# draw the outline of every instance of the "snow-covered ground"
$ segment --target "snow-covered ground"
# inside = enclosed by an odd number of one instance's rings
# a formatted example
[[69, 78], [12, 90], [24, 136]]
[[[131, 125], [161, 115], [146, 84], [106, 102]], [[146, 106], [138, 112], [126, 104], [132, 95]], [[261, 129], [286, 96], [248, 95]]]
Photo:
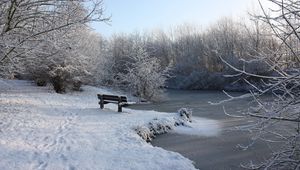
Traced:
[[[129, 169], [178, 169], [182, 170], [195, 169], [192, 162], [177, 153], [168, 151], [158, 147], [154, 147], [142, 139], [135, 131], [135, 127], [146, 124], [155, 118], [162, 119], [175, 116], [175, 114], [150, 111], [140, 111], [123, 108], [123, 113], [117, 113], [117, 105], [111, 104], [106, 105], [104, 110], [99, 109], [98, 100], [96, 96], [97, 93], [113, 93], [108, 90], [85, 86], [83, 92], [76, 92], [69, 94], [56, 94], [48, 87], [35, 87], [30, 81], [0, 80], [0, 170], [13, 169], [49, 169], [58, 170], [62, 169], [73, 170], [77, 169], [106, 170]], [[203, 128], [200, 124], [208, 120], [198, 120], [194, 122], [199, 125], [190, 125], [196, 127], [200, 133], [211, 135], [211, 133], [203, 133], [203, 131], [213, 131], [212, 135], [216, 135], [218, 127], [214, 124], [209, 130], [207, 125]], [[187, 131], [185, 128], [179, 132]]]

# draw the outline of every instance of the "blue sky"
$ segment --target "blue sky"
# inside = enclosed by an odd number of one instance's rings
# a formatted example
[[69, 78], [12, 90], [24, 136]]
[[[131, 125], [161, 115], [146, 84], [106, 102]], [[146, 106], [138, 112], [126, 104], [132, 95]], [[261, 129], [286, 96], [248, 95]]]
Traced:
[[213, 23], [223, 16], [236, 17], [245, 17], [247, 14], [247, 10], [252, 10], [257, 2], [256, 0], [104, 0], [105, 16], [111, 16], [111, 26], [103, 23], [93, 23], [92, 26], [96, 31], [103, 35], [108, 36], [114, 33], [122, 33], [120, 32], [130, 33], [136, 31], [149, 31], [155, 29], [162, 29], [167, 30], [173, 26], [174, 26], [186, 23], [191, 24], [200, 25], [205, 28], [208, 25]]

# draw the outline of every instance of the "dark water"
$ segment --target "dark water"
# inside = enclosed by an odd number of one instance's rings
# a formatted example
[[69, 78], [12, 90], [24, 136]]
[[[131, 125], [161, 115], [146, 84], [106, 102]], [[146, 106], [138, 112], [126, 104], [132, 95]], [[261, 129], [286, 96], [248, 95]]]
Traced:
[[[161, 147], [167, 150], [178, 152], [195, 162], [195, 167], [201, 169], [241, 169], [241, 164], [245, 164], [251, 162], [258, 163], [270, 156], [270, 148], [263, 142], [259, 141], [252, 147], [247, 150], [244, 150], [236, 146], [239, 144], [246, 145], [251, 142], [249, 133], [232, 129], [237, 126], [249, 124], [249, 122], [253, 120], [230, 117], [224, 114], [223, 107], [229, 114], [239, 114], [247, 110], [251, 106], [255, 105], [251, 97], [237, 100], [218, 105], [212, 105], [208, 103], [208, 101], [217, 102], [228, 98], [224, 93], [217, 91], [186, 91], [168, 90], [166, 101], [154, 104], [144, 104], [131, 106], [131, 108], [136, 109], [155, 110], [165, 112], [176, 112], [179, 108], [186, 107], [193, 110], [193, 116], [203, 117], [219, 121], [222, 126], [222, 132], [218, 136], [210, 137], [206, 137], [176, 134], [172, 133], [158, 136], [152, 143], [155, 146]], [[242, 95], [242, 93], [230, 93], [231, 95], [236, 96]]]

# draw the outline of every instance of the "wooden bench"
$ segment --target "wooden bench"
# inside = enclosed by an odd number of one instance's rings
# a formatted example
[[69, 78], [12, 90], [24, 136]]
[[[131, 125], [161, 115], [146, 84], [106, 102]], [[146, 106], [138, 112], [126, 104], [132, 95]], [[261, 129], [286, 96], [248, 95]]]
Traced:
[[118, 112], [122, 112], [122, 106], [124, 106], [128, 105], [127, 102], [127, 97], [125, 96], [121, 96], [109, 95], [101, 94], [97, 94], [99, 101], [100, 99], [99, 105], [100, 103], [100, 108], [102, 109], [104, 108], [104, 104], [113, 103], [117, 103], [118, 105]]

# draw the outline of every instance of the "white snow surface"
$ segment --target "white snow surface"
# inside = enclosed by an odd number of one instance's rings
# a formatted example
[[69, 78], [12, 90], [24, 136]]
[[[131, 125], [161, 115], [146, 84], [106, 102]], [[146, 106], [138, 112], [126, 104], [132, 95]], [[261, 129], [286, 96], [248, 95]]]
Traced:
[[0, 170], [21, 169], [74, 170], [88, 169], [93, 170], [102, 170], [135, 169], [139, 170], [162, 169], [182, 170], [195, 169], [192, 162], [178, 153], [167, 151], [159, 147], [154, 147], [145, 141], [135, 132], [134, 128], [138, 126], [146, 124], [155, 118], [161, 119], [174, 116], [177, 114], [154, 112], [156, 111], [140, 111], [123, 108], [123, 113], [118, 113], [116, 104], [107, 104], [103, 110], [99, 109], [98, 100], [96, 94], [100, 93], [113, 94], [111, 91], [94, 87], [85, 86], [83, 92], [76, 92], [69, 94], [56, 94], [48, 87], [35, 87], [31, 81], [11, 80], [6, 80], [0, 79]]

